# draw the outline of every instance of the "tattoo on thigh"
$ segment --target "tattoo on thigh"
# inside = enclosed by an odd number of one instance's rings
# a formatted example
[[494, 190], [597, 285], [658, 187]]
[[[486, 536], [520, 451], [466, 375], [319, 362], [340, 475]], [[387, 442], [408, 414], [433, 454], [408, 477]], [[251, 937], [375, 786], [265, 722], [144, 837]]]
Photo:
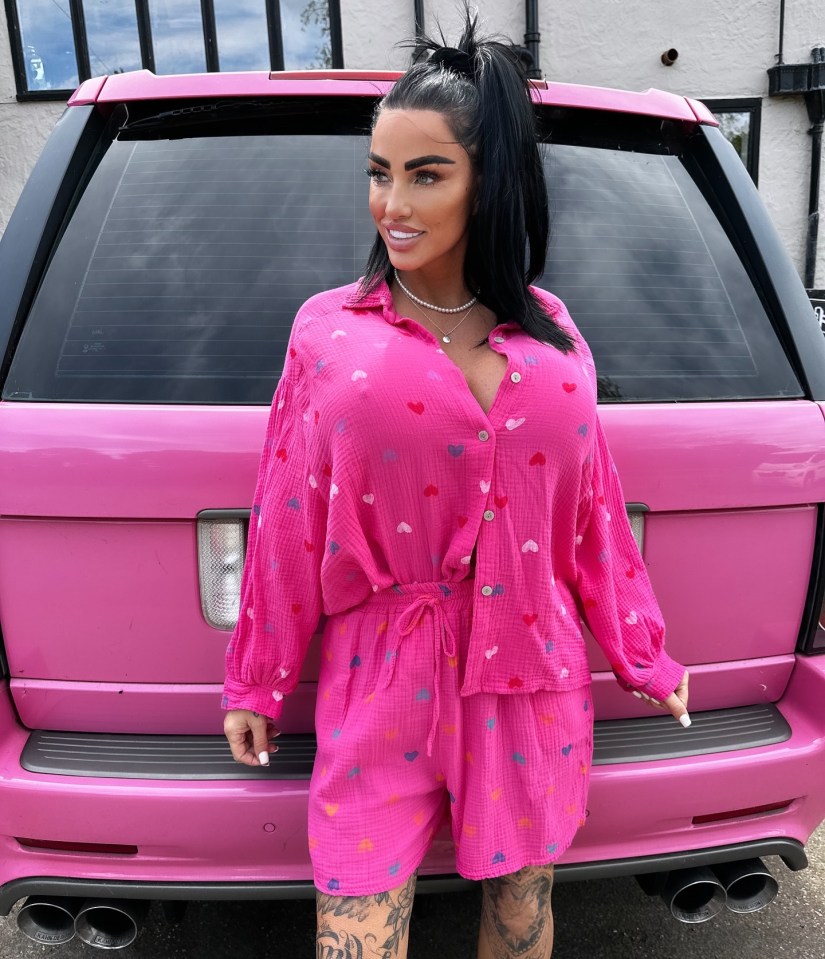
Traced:
[[551, 898], [553, 871], [544, 867], [529, 867], [511, 875], [483, 880], [482, 923], [495, 959], [541, 959], [548, 954], [552, 944], [552, 927]]
[[[318, 893], [316, 900], [318, 921], [316, 941], [316, 959], [390, 959], [398, 955], [407, 937], [417, 874], [413, 874], [405, 885], [392, 893], [386, 892], [369, 896], [339, 897]], [[353, 928], [353, 924], [366, 924], [370, 929]]]

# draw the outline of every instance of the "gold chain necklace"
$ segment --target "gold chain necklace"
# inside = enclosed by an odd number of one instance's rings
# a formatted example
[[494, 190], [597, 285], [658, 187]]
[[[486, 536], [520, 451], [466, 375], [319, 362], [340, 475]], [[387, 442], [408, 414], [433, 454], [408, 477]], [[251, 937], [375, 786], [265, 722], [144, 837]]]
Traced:
[[477, 305], [474, 301], [462, 317], [458, 324], [451, 330], [446, 332], [429, 316], [418, 305], [414, 299], [410, 298], [413, 304], [425, 318], [435, 325], [442, 335], [441, 339], [445, 343], [451, 343], [451, 335], [464, 321]]

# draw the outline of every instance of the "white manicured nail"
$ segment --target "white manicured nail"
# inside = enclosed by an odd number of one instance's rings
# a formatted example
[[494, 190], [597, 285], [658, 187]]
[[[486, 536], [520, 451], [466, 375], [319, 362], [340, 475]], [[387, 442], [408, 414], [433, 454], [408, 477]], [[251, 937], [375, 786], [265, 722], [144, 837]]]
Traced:
[[263, 765], [269, 765], [269, 753], [266, 751], [261, 751], [258, 755], [259, 762]]
[[633, 696], [639, 699], [643, 698], [641, 693], [638, 691], [634, 690], [633, 692]]
[[691, 727], [691, 720], [688, 714], [684, 713], [679, 717], [679, 721], [681, 725], [685, 728]]

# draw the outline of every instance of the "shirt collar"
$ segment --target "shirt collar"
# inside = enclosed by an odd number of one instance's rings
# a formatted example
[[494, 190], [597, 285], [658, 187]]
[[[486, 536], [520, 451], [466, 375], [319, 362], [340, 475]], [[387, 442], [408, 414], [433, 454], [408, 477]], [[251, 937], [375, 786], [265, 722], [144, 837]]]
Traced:
[[390, 290], [386, 281], [383, 277], [370, 293], [364, 296], [360, 296], [362, 277], [358, 281], [353, 290], [344, 301], [342, 305], [345, 309], [360, 310], [382, 308], [385, 314], [393, 323], [397, 323], [400, 319], [395, 312]]

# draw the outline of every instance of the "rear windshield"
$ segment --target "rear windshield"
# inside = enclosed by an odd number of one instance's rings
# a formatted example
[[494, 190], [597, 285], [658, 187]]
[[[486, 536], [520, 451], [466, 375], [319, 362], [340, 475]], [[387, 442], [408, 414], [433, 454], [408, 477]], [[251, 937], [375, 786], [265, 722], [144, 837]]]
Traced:
[[[285, 346], [297, 307], [312, 294], [359, 278], [375, 231], [367, 209], [366, 138], [362, 135], [269, 135], [114, 141], [93, 174], [54, 253], [24, 329], [3, 394], [9, 400], [247, 404], [268, 404], [282, 369]], [[678, 157], [576, 145], [543, 145], [551, 201], [552, 233], [546, 272], [539, 284], [561, 296], [594, 352], [603, 401], [652, 401], [794, 397], [803, 395], [749, 276], [717, 218]]]

